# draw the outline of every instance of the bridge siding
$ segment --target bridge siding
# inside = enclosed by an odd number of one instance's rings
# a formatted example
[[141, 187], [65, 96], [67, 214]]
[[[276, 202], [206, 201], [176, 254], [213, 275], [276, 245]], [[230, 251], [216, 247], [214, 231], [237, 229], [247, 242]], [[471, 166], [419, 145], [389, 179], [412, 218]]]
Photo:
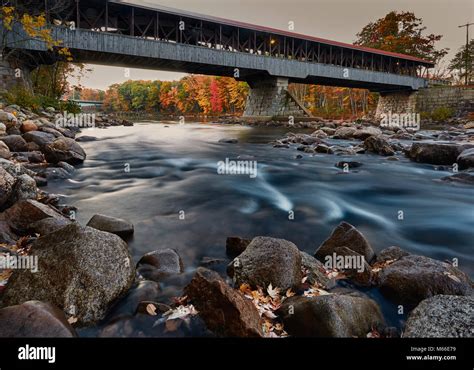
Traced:
[[[423, 78], [317, 63], [283, 59], [274, 57], [211, 49], [206, 47], [165, 42], [115, 34], [80, 29], [74, 30], [57, 26], [54, 31], [56, 37], [64, 41], [64, 45], [70, 48], [73, 52], [77, 51], [76, 60], [80, 62], [102, 62], [114, 64], [115, 56], [122, 55], [123, 61], [116, 64], [133, 66], [140, 65], [155, 69], [173, 70], [185, 72], [232, 76], [235, 68], [240, 69], [241, 79], [246, 80], [267, 76], [286, 77], [294, 82], [309, 83], [318, 83], [341, 86], [367, 88], [373, 91], [416, 90], [426, 86], [426, 82]], [[37, 41], [30, 40], [23, 44], [24, 48], [40, 51], [45, 51], [45, 45]], [[345, 78], [343, 74], [346, 69], [349, 74], [349, 78]]]

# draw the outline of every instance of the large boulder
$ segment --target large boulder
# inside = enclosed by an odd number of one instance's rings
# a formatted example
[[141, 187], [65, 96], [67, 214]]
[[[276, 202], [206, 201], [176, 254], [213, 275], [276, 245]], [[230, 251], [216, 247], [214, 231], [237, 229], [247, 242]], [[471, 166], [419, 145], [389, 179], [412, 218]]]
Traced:
[[15, 183], [15, 178], [7, 171], [2, 167], [0, 167], [0, 209], [2, 209], [7, 204], [9, 200], [12, 195]]
[[381, 292], [390, 299], [399, 304], [405, 304], [409, 306], [414, 306], [423, 300], [439, 294], [452, 295], [469, 295], [473, 292], [471, 280], [465, 273], [448, 263], [432, 259], [428, 257], [415, 255], [408, 255], [401, 258], [382, 269], [379, 273], [379, 282]]
[[32, 132], [28, 132], [23, 135], [23, 139], [28, 143], [32, 143], [36, 144], [39, 148], [42, 148], [48, 144], [52, 143], [55, 138], [54, 135], [49, 134], [49, 133], [38, 131], [30, 131]]
[[374, 328], [380, 327], [384, 325], [384, 320], [379, 307], [376, 302], [370, 299], [353, 295], [331, 294], [313, 297], [295, 296], [285, 300], [277, 313], [283, 321], [285, 329], [290, 335], [298, 337], [359, 337], [366, 338], [368, 333]]
[[2, 138], [0, 138], [0, 140], [4, 142], [12, 152], [24, 152], [28, 151], [27, 143], [23, 138], [22, 136], [18, 135], [10, 135]]
[[51, 337], [55, 338], [64, 337], [75, 337], [76, 333], [67, 320], [63, 312], [58, 308], [51, 304], [38, 301], [29, 301], [22, 304], [8, 307], [0, 309], [0, 337], [17, 338], [31, 338], [36, 337], [40, 338]]
[[463, 170], [464, 169], [470, 168], [474, 168], [474, 148], [470, 148], [465, 150], [460, 153], [456, 160], [457, 164], [458, 162], [459, 169]]
[[375, 254], [370, 244], [362, 234], [352, 225], [346, 222], [341, 222], [333, 231], [329, 238], [324, 241], [315, 253], [315, 257], [324, 263], [327, 256], [332, 256], [336, 248], [346, 247], [359, 254], [364, 256], [366, 262], [370, 263], [370, 261], [374, 258]]
[[158, 250], [145, 254], [139, 261], [137, 265], [137, 272], [142, 276], [147, 279], [155, 281], [159, 281], [169, 276], [182, 273], [184, 272], [184, 267], [180, 256], [174, 249], [166, 248], [168, 249]]
[[86, 156], [85, 152], [82, 148], [74, 139], [63, 137], [61, 137], [48, 144], [44, 145], [43, 152], [45, 155], [46, 160], [50, 163], [57, 163], [62, 161], [71, 164], [77, 164], [81, 163], [85, 160]]
[[407, 153], [410, 159], [417, 162], [433, 164], [438, 165], [451, 165], [456, 163], [458, 157], [462, 152], [464, 148], [460, 145], [455, 144], [433, 143], [413, 143], [410, 149]]
[[263, 336], [262, 325], [259, 313], [251, 301], [244, 297], [240, 291], [234, 289], [227, 284], [216, 272], [200, 267], [198, 268], [194, 277], [184, 291], [198, 311], [201, 318], [205, 321], [207, 328], [219, 336], [232, 337], [259, 337]]
[[103, 319], [110, 305], [127, 292], [134, 280], [135, 270], [130, 257], [127, 244], [116, 235], [72, 223], [54, 232], [41, 237], [32, 244], [31, 255], [38, 257], [38, 271], [33, 273], [29, 270], [15, 270], [10, 278], [3, 296], [3, 305], [8, 306], [22, 303], [29, 300], [39, 300], [49, 302], [59, 307], [69, 316], [73, 316], [78, 319], [78, 325], [89, 325]]
[[37, 221], [47, 218], [53, 218], [63, 220], [68, 220], [67, 218], [54, 208], [31, 199], [18, 201], [11, 207], [7, 209], [4, 213], [11, 226], [15, 229], [21, 231], [25, 231], [28, 229], [29, 225]]
[[4, 124], [0, 122], [0, 136], [2, 136], [6, 134], [7, 130], [7, 126]]
[[228, 270], [229, 274], [234, 280], [237, 286], [246, 283], [254, 287], [258, 286], [262, 287], [266, 287], [270, 284], [275, 287], [285, 290], [298, 287], [303, 277], [301, 269], [301, 257], [300, 252], [294, 243], [287, 240], [261, 236], [254, 238], [244, 251], [230, 263]]
[[104, 215], [100, 214], [96, 214], [88, 221], [87, 226], [94, 228], [98, 230], [109, 232], [117, 235], [123, 238], [130, 236], [134, 233], [134, 228], [133, 224], [129, 221], [122, 219]]
[[395, 154], [395, 152], [390, 144], [387, 140], [382, 134], [377, 136], [370, 136], [365, 139], [364, 143], [364, 147], [366, 151], [385, 156], [391, 156]]
[[474, 296], [437, 295], [421, 302], [410, 314], [405, 326], [403, 337], [414, 338], [451, 338], [455, 337], [474, 338]]

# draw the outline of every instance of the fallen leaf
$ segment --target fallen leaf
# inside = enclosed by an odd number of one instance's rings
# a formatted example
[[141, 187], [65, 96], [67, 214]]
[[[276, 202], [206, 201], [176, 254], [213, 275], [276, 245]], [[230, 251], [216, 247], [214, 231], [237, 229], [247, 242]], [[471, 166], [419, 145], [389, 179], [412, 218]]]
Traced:
[[147, 305], [146, 308], [147, 313], [152, 316], [156, 316], [157, 315], [156, 310], [156, 306], [150, 303], [150, 304]]
[[278, 317], [273, 313], [273, 312], [269, 310], [265, 310], [264, 313], [265, 316], [270, 319], [274, 319]]
[[449, 277], [451, 279], [459, 283], [461, 283], [461, 281], [458, 277], [454, 275], [449, 272], [445, 271], [444, 274], [445, 275]]
[[192, 304], [187, 306], [180, 306], [174, 309], [168, 311], [163, 314], [163, 316], [167, 317], [167, 320], [181, 319], [191, 315], [195, 315], [198, 313], [197, 312]]
[[271, 298], [277, 298], [279, 297], [280, 289], [278, 288], [273, 288], [271, 283], [270, 285], [269, 283], [268, 289], [267, 287], [267, 292]]

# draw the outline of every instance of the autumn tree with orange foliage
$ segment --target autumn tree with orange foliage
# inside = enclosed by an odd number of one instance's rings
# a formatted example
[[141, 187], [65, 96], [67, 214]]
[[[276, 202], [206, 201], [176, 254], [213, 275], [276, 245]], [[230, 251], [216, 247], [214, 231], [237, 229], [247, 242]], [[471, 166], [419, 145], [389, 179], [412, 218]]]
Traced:
[[[104, 95], [104, 109], [111, 111], [144, 111], [168, 114], [201, 114], [205, 115], [238, 114], [244, 110], [248, 87], [246, 83], [237, 81], [232, 78], [222, 77], [214, 77], [198, 75], [189, 75], [178, 81], [128, 81], [110, 86]], [[81, 94], [81, 99], [85, 98]]]
[[386, 16], [368, 24], [357, 34], [357, 39], [355, 44], [378, 49], [386, 51], [404, 54], [435, 62], [437, 62], [448, 53], [448, 49], [437, 49], [436, 44], [443, 36], [433, 34], [423, 35], [427, 28], [422, 25], [422, 19], [416, 17], [414, 13], [410, 12], [403, 12], [391, 11]]

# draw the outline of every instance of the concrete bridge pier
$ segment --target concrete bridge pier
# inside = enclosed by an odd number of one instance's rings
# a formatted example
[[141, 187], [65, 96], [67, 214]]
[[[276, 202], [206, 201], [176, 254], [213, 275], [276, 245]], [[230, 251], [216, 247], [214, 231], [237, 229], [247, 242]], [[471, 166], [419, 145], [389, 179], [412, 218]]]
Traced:
[[25, 88], [30, 91], [32, 91], [32, 87], [31, 74], [32, 68], [20, 58], [13, 56], [7, 59], [0, 55], [0, 91], [8, 91], [17, 86], [21, 86]]
[[278, 77], [269, 77], [267, 78], [247, 81], [250, 87], [249, 96], [248, 94], [246, 105], [243, 116], [248, 117], [268, 118], [275, 117], [289, 117], [287, 116], [299, 117], [308, 116], [309, 112], [304, 107], [288, 90], [288, 86], [289, 82], [288, 78]]
[[380, 95], [377, 106], [375, 116], [376, 119], [381, 119], [382, 115], [395, 114], [410, 114], [417, 113], [417, 96], [416, 91], [401, 91], [399, 92], [380, 93]]

